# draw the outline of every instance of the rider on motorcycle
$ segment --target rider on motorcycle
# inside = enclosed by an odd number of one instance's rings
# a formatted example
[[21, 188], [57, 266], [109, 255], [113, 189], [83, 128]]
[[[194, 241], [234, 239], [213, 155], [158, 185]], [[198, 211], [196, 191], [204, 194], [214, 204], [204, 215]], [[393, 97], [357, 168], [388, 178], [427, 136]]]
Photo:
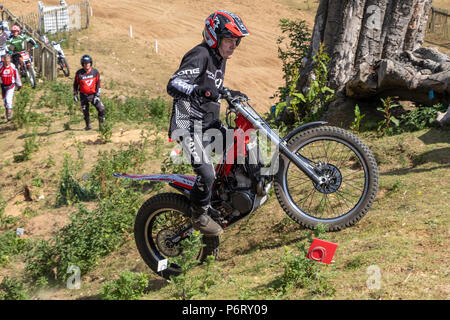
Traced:
[[[169, 134], [170, 138], [179, 142], [190, 157], [191, 164], [197, 176], [195, 184], [190, 195], [193, 228], [201, 232], [206, 236], [217, 236], [222, 232], [222, 228], [208, 215], [208, 211], [215, 211], [209, 205], [211, 197], [213, 183], [215, 178], [215, 170], [211, 160], [211, 156], [206, 154], [205, 149], [208, 143], [204, 142], [194, 129], [194, 124], [200, 121], [202, 133], [209, 129], [214, 128], [224, 133], [225, 127], [219, 119], [220, 104], [219, 99], [219, 91], [223, 89], [223, 84], [226, 60], [231, 58], [234, 51], [242, 38], [249, 34], [249, 32], [239, 17], [232, 13], [219, 10], [210, 15], [206, 20], [203, 35], [203, 42], [195, 47], [185, 54], [179, 68], [170, 79], [167, 86], [167, 91], [174, 99]], [[238, 91], [230, 91], [234, 95], [244, 95]]]
[[18, 25], [14, 25], [11, 29], [11, 33], [12, 37], [6, 42], [6, 47], [11, 48], [12, 53], [13, 53], [12, 57], [13, 63], [17, 66], [15, 67], [19, 67], [18, 63], [19, 61], [20, 56], [19, 52], [26, 50], [26, 42], [30, 42], [35, 46], [33, 47], [38, 48], [36, 41], [32, 38], [26, 35], [22, 34], [20, 34], [21, 30], [21, 29]]

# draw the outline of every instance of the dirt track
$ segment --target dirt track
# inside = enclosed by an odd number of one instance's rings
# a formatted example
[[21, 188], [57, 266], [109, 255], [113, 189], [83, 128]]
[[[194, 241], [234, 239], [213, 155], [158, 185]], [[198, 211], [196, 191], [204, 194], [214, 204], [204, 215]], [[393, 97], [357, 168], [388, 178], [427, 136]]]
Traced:
[[[283, 82], [280, 61], [277, 56], [276, 38], [281, 34], [278, 25], [280, 18], [298, 18], [306, 20], [312, 27], [314, 11], [303, 12], [291, 7], [284, 0], [264, 0], [256, 2], [252, 0], [232, 1], [223, 1], [214, 7], [208, 2], [189, 0], [146, 0], [142, 1], [132, 0], [92, 0], [91, 4], [93, 11], [92, 25], [86, 34], [86, 44], [82, 47], [92, 54], [107, 84], [113, 79], [118, 85], [115, 90], [121, 90], [125, 87], [136, 88], [155, 94], [164, 94], [167, 81], [172, 73], [176, 70], [184, 53], [200, 42], [204, 19], [216, 9], [224, 9], [240, 15], [251, 32], [250, 36], [243, 41], [228, 64], [225, 86], [248, 93], [258, 111], [267, 111], [273, 102], [269, 98]], [[37, 11], [37, 2], [29, 0], [5, 1], [5, 6], [18, 15]], [[74, 68], [78, 66], [80, 53], [74, 54], [68, 51], [69, 61]], [[58, 0], [46, 0], [45, 5], [59, 4]], [[130, 40], [129, 33], [130, 24], [132, 24], [134, 38]], [[158, 54], [155, 53], [155, 40], [158, 41]], [[68, 4], [78, 3], [68, 0]]]

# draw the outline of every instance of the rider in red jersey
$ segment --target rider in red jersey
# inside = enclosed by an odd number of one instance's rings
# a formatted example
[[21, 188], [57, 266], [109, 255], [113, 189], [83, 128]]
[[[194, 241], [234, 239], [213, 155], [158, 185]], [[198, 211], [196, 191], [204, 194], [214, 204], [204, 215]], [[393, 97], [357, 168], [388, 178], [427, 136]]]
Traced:
[[14, 93], [16, 86], [18, 91], [22, 88], [22, 84], [19, 73], [16, 68], [11, 62], [11, 55], [7, 54], [3, 58], [3, 62], [0, 66], [0, 79], [2, 92], [2, 96], [6, 110], [6, 117], [7, 121], [11, 121], [12, 115], [13, 99]]
[[[93, 59], [88, 55], [84, 55], [81, 59], [81, 64], [83, 68], [77, 71], [74, 81], [73, 88], [74, 100], [76, 101], [80, 100], [85, 122], [86, 124], [85, 130], [91, 130], [89, 110], [89, 104], [93, 104], [96, 109], [97, 109], [98, 113], [99, 127], [105, 121], [105, 109], [100, 99], [101, 83], [100, 74], [97, 69], [93, 68]], [[78, 93], [80, 98], [78, 100]]]

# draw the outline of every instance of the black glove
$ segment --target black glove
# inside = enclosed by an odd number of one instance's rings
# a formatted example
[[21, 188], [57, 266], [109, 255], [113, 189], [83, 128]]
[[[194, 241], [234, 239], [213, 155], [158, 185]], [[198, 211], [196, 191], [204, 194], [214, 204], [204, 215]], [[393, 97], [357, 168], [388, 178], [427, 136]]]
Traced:
[[239, 91], [231, 90], [229, 90], [231, 95], [233, 98], [236, 97], [242, 97], [246, 99], [248, 99], [248, 96], [245, 94]]
[[196, 86], [193, 91], [194, 95], [208, 99], [212, 101], [216, 101], [219, 99], [220, 95], [220, 94], [217, 88], [216, 87]]
[[18, 86], [17, 89], [17, 91], [20, 91], [22, 88], [22, 86]]
[[75, 102], [78, 102], [79, 101], [77, 93], [76, 95], [75, 93], [73, 97]]

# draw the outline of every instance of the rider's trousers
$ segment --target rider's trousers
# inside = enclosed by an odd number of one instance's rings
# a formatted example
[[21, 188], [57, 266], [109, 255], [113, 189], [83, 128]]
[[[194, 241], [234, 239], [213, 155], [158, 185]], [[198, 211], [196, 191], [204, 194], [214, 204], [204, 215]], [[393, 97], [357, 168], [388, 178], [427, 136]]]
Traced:
[[83, 111], [84, 119], [87, 124], [90, 122], [89, 105], [90, 104], [94, 105], [98, 112], [98, 116], [99, 120], [104, 120], [105, 114], [105, 109], [100, 99], [95, 103], [94, 102], [95, 98], [95, 94], [87, 95], [80, 93], [80, 100], [82, 111]]
[[[213, 185], [216, 177], [215, 168], [212, 159], [210, 144], [215, 140], [207, 137], [207, 134], [204, 129], [203, 132], [196, 132], [192, 130], [191, 132], [177, 138], [184, 152], [189, 158], [194, 171], [197, 176], [195, 183], [190, 194], [190, 198], [192, 205], [200, 207], [209, 204], [211, 199]], [[219, 146], [220, 150], [214, 147], [214, 151], [217, 155], [218, 152], [222, 153], [225, 145], [226, 130], [221, 122], [217, 121], [213, 128], [209, 129], [216, 129], [215, 134], [221, 134], [224, 142]]]
[[9, 86], [3, 86], [2, 84], [2, 97], [4, 102], [5, 108], [11, 110], [13, 106], [13, 98], [15, 89], [15, 85]]

